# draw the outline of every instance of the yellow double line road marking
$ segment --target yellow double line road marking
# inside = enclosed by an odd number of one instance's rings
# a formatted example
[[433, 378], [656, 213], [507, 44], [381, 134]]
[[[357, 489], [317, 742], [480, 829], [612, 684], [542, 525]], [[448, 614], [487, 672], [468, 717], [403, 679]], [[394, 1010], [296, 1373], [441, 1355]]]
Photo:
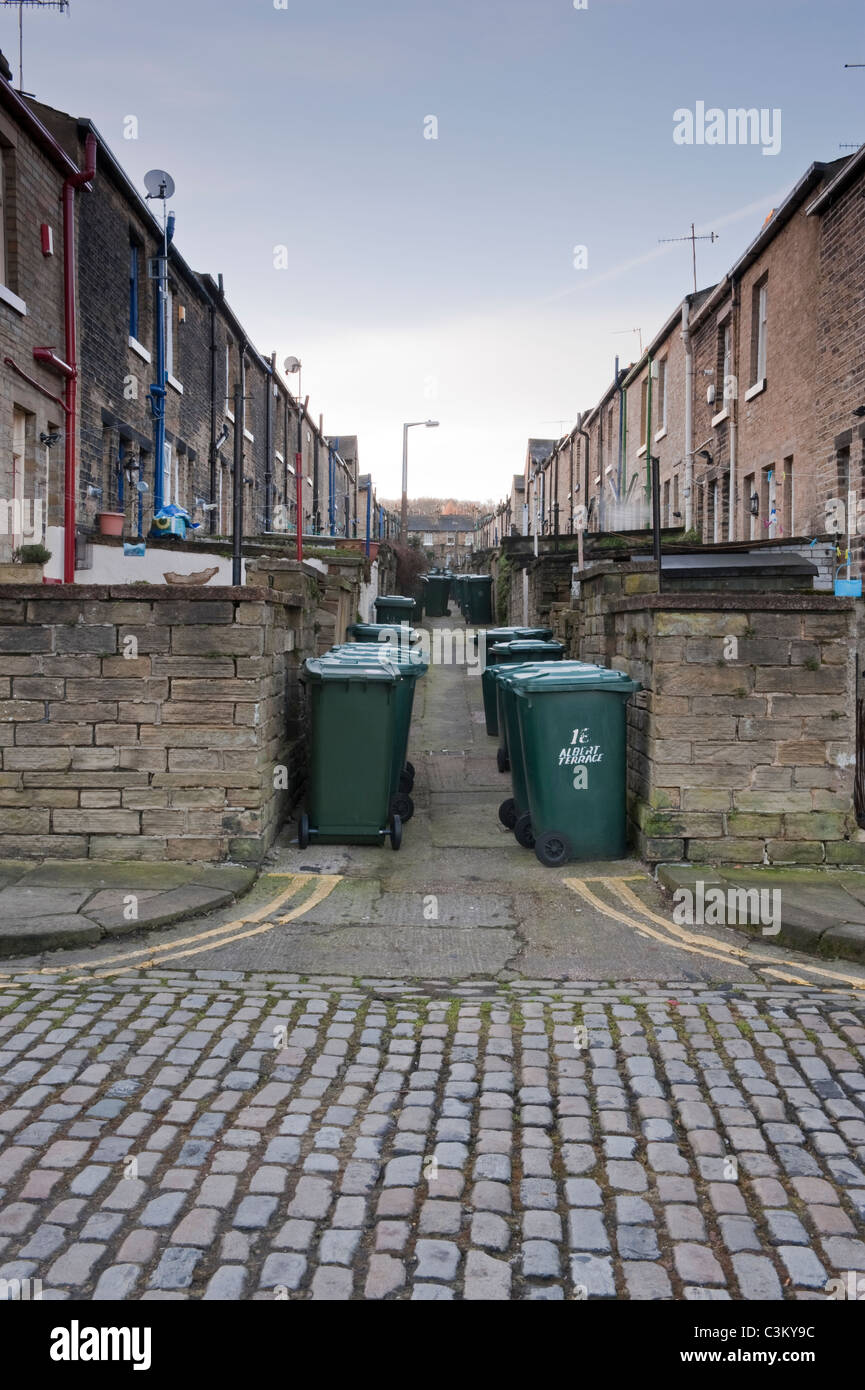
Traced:
[[[86, 972], [65, 982], [71, 984], [123, 974], [206, 952], [234, 942], [262, 934], [301, 917], [326, 898], [340, 881], [342, 875], [298, 874], [271, 876], [292, 878], [289, 886], [258, 909], [219, 926], [155, 946], [150, 945], [102, 959], [90, 967], [85, 964], [45, 967], [31, 973], [48, 976], [69, 974], [70, 969]], [[296, 899], [311, 883], [315, 885], [312, 891], [289, 911], [272, 920], [267, 920], [290, 899]], [[263, 923], [248, 930], [240, 930], [254, 923]], [[104, 968], [117, 964], [116, 970]], [[3, 978], [10, 980], [8, 972]]]
[[[784, 957], [780, 949], [777, 955], [769, 955], [752, 947], [743, 947], [725, 943], [689, 930], [658, 914], [641, 900], [622, 877], [611, 876], [585, 880], [569, 877], [564, 883], [597, 910], [653, 939], [681, 950], [726, 963], [735, 962], [749, 967], [760, 966], [759, 973], [796, 985], [809, 985], [815, 982], [791, 971], [806, 972], [858, 990], [865, 990], [865, 982], [862, 978], [815, 964], [794, 962]], [[635, 918], [606, 903], [589, 888], [588, 883], [601, 883], [629, 908], [639, 913], [641, 918]], [[655, 931], [648, 922], [657, 923], [664, 932]], [[640, 876], [628, 876], [631, 881]]]

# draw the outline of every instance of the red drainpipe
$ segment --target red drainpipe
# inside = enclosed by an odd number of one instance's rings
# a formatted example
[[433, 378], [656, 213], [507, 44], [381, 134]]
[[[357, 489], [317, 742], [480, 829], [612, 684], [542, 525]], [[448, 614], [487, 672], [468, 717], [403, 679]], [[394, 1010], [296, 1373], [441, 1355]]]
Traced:
[[97, 141], [91, 132], [87, 137], [85, 148], [85, 167], [65, 180], [63, 188], [65, 330], [66, 346], [65, 361], [68, 371], [65, 390], [66, 404], [64, 502], [64, 583], [74, 583], [75, 570], [76, 429], [77, 425], [77, 381], [78, 377], [77, 344], [76, 259], [74, 214], [76, 191], [95, 177]]

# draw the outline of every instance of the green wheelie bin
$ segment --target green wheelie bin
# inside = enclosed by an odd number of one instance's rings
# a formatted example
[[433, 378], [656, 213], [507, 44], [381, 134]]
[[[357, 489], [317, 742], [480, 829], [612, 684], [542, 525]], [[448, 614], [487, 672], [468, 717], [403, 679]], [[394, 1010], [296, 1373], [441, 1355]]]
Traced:
[[410, 623], [415, 613], [416, 604], [413, 598], [396, 595], [378, 596], [374, 601], [376, 620], [378, 624], [393, 624]]
[[508, 729], [509, 746], [513, 749], [510, 761], [512, 795], [501, 803], [498, 812], [499, 819], [506, 828], [512, 830], [519, 844], [526, 849], [534, 848], [525, 772], [515, 702], [511, 692], [514, 682], [525, 675], [545, 670], [546, 662], [526, 662], [518, 664], [502, 664], [490, 668], [491, 678], [499, 699], [502, 727]]
[[447, 617], [450, 591], [450, 575], [431, 573], [427, 576], [426, 591], [426, 608], [427, 616], [431, 618]]
[[427, 672], [428, 667], [421, 659], [419, 650], [404, 651], [389, 657], [385, 645], [373, 644], [346, 643], [333, 648], [326, 654], [344, 662], [362, 665], [370, 661], [384, 661], [394, 666], [399, 673], [395, 735], [396, 751], [393, 768], [390, 809], [401, 817], [403, 824], [414, 815], [414, 804], [410, 795], [415, 780], [415, 768], [407, 759], [407, 755], [416, 681]]
[[553, 630], [548, 627], [505, 626], [481, 628], [474, 635], [475, 652], [482, 655], [482, 668], [491, 663], [490, 648], [497, 643], [518, 640], [537, 640], [544, 641], [553, 639]]
[[[494, 666], [530, 662], [562, 661], [565, 649], [562, 643], [552, 640], [517, 639], [492, 645], [490, 652]], [[487, 679], [487, 671], [494, 668], [488, 668], [481, 674], [487, 734], [500, 736], [500, 744], [497, 756], [497, 764], [501, 772], [506, 772], [509, 766], [506, 730], [501, 719], [498, 688], [492, 679]]]
[[488, 575], [473, 575], [466, 576], [467, 610], [465, 616], [468, 623], [478, 627], [492, 623], [493, 619], [492, 604], [492, 577]]
[[369, 642], [386, 644], [390, 648], [407, 648], [420, 642], [422, 634], [405, 623], [389, 624], [385, 623], [368, 623], [358, 622], [349, 625], [346, 630], [348, 636], [353, 642], [369, 643]]
[[302, 679], [310, 694], [311, 740], [307, 803], [298, 820], [298, 844], [304, 850], [312, 840], [341, 843], [380, 843], [389, 835], [393, 850], [399, 850], [402, 836], [402, 818], [390, 809], [395, 757], [399, 675], [395, 665], [377, 659], [355, 664], [328, 657], [306, 659]]
[[627, 855], [626, 792], [627, 747], [625, 706], [631, 695], [642, 687], [621, 671], [569, 662], [548, 666], [514, 681], [511, 687], [516, 708], [535, 854], [543, 865], [556, 868], [574, 859], [617, 859]]

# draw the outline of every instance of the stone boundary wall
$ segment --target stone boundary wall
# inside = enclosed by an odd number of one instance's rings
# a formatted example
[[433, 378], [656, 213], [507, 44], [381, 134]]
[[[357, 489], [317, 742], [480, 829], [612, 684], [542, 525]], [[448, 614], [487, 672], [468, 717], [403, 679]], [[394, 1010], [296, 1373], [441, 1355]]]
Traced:
[[260, 861], [299, 790], [304, 776], [302, 727], [296, 690], [297, 673], [304, 656], [315, 650], [313, 579], [303, 573], [290, 593], [268, 587], [183, 588], [166, 586], [5, 586], [0, 597], [0, 857]]
[[784, 865], [865, 865], [865, 832], [858, 827], [854, 810], [856, 653], [861, 604], [820, 594], [726, 592], [657, 594], [654, 574], [621, 573], [611, 564], [598, 566], [583, 580], [580, 607], [583, 613], [575, 649], [573, 624], [569, 655], [624, 670], [645, 688], [628, 706], [628, 802], [635, 846], [645, 860]]

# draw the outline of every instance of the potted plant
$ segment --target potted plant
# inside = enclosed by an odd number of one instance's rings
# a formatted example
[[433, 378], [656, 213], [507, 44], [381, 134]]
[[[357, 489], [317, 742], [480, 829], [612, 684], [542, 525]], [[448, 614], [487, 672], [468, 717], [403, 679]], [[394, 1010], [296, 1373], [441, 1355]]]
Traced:
[[14, 584], [41, 583], [43, 567], [51, 557], [51, 552], [41, 543], [20, 545], [12, 553], [12, 563], [0, 563], [0, 583]]
[[125, 516], [124, 512], [105, 511], [96, 514], [96, 519], [99, 525], [100, 534], [104, 536], [121, 537], [125, 521]]

